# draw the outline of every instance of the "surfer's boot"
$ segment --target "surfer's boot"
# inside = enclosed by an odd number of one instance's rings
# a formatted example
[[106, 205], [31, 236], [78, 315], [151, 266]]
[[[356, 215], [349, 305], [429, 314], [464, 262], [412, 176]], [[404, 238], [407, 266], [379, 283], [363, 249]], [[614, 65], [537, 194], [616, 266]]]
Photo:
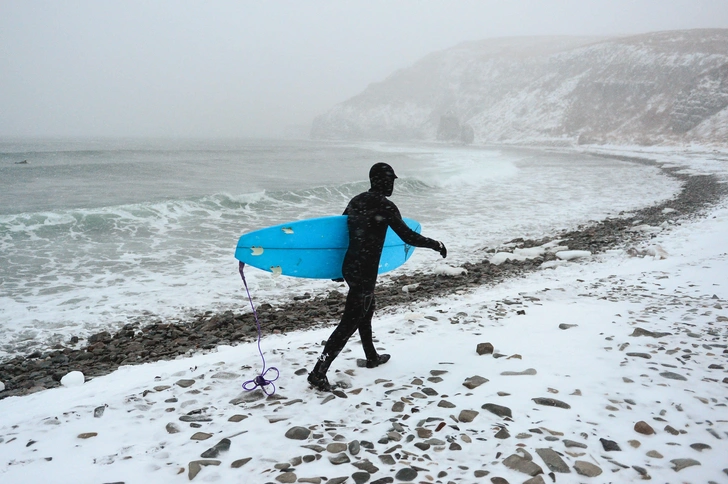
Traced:
[[320, 391], [324, 392], [328, 392], [332, 391], [332, 387], [329, 382], [326, 374], [323, 374], [313, 371], [308, 374], [308, 381], [311, 386]]
[[367, 359], [366, 364], [366, 368], [375, 368], [386, 363], [390, 360], [391, 356], [388, 354], [380, 354], [382, 355], [377, 355], [377, 357], [373, 359]]

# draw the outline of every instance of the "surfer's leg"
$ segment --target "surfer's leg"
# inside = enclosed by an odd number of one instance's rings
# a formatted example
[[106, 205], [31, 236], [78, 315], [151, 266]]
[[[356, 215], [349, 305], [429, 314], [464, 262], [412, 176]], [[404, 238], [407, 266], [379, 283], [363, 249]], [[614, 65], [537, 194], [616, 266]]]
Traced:
[[367, 360], [373, 360], [377, 359], [377, 353], [373, 343], [372, 324], [371, 325], [374, 310], [375, 308], [375, 301], [373, 293], [365, 296], [363, 307], [363, 313], [362, 318], [358, 326], [358, 330], [364, 352]]
[[342, 350], [346, 343], [356, 330], [363, 310], [364, 296], [363, 292], [357, 287], [352, 287], [348, 293], [344, 313], [340, 322], [326, 342], [324, 349], [308, 379], [310, 383], [320, 389], [324, 390], [324, 387], [329, 385], [325, 375], [328, 371], [331, 364]]

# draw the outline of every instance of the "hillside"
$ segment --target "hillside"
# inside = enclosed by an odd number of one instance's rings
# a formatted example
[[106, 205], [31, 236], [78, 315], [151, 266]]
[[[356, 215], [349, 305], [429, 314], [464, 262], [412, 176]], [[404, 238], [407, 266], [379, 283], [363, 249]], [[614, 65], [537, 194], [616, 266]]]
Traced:
[[728, 138], [728, 29], [659, 32], [619, 38], [551, 37], [504, 38], [465, 43], [444, 51], [432, 53], [408, 68], [397, 71], [381, 82], [372, 84], [360, 94], [339, 104], [313, 121], [311, 136], [318, 139], [385, 140], [437, 140], [480, 143], [599, 144], [605, 143], [660, 144], [696, 143], [725, 145]]

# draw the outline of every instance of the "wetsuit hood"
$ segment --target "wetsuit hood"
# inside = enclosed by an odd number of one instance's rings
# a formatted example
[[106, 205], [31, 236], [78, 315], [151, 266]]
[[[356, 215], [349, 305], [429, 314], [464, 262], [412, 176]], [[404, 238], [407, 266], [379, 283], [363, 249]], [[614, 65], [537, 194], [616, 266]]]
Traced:
[[398, 178], [390, 165], [382, 162], [383, 163], [378, 163], [372, 166], [369, 173], [371, 187], [370, 191], [380, 193], [386, 196], [390, 196], [392, 194], [394, 186], [394, 180]]

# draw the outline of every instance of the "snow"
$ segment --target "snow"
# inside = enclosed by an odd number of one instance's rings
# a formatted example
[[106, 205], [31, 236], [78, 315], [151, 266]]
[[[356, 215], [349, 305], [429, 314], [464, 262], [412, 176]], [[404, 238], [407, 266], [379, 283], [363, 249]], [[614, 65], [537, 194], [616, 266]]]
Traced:
[[[110, 375], [83, 383], [83, 375], [67, 375], [76, 384], [0, 401], [0, 481], [4, 483], [188, 482], [203, 452], [228, 437], [231, 449], [212, 460], [220, 465], [203, 465], [193, 480], [203, 482], [282, 482], [292, 476], [275, 465], [294, 462], [292, 473], [299, 479], [349, 476], [360, 471], [350, 463], [334, 464], [328, 458], [341, 454], [322, 450], [313, 462], [299, 462], [296, 457], [317, 455], [310, 445], [372, 441], [375, 452], [344, 450], [352, 464], [367, 459], [379, 469], [370, 480], [393, 476], [406, 466], [419, 468], [416, 482], [484, 482], [497, 475], [515, 484], [531, 477], [502, 464], [507, 456], [529, 454], [547, 475], [550, 471], [535, 449], [554, 448], [569, 465], [570, 474], [556, 473], [556, 482], [634, 482], [642, 480], [640, 468], [656, 482], [726, 482], [728, 462], [727, 354], [728, 286], [728, 204], [722, 203], [701, 219], [657, 230], [646, 246], [563, 260], [525, 277], [375, 314], [374, 328], [378, 347], [392, 355], [390, 362], [376, 369], [357, 368], [356, 359], [364, 356], [355, 336], [334, 364], [329, 378], [349, 385], [340, 398], [312, 391], [297, 370], [311, 367], [332, 327], [287, 334], [264, 335], [261, 345], [267, 364], [280, 370], [274, 397], [256, 400], [240, 386], [258, 375], [262, 364], [256, 343], [217, 347], [215, 351], [186, 358], [121, 368]], [[577, 475], [573, 465], [580, 460], [597, 465], [604, 473], [592, 478]], [[413, 445], [427, 440], [418, 436], [417, 427], [446, 443], [423, 450]], [[285, 433], [296, 425], [314, 430], [306, 441], [287, 439]], [[481, 407], [488, 402], [511, 408], [513, 419], [496, 416]], [[545, 397], [567, 402], [570, 409], [539, 405], [532, 399]], [[467, 389], [462, 382], [476, 374], [489, 380], [476, 388]], [[645, 436], [633, 430], [636, 422], [645, 421], [657, 431]], [[701, 464], [675, 471], [675, 459], [693, 459]], [[497, 356], [476, 353], [477, 344], [491, 342]], [[616, 441], [622, 451], [604, 451], [599, 438]], [[478, 411], [472, 422], [460, 422], [462, 409]], [[186, 415], [209, 417], [210, 421], [191, 423], [179, 420]], [[386, 465], [377, 457], [400, 444], [389, 453], [398, 462]], [[636, 328], [663, 334], [658, 337], [634, 336]], [[565, 440], [583, 443], [587, 448], [566, 448]], [[192, 439], [196, 431], [213, 435], [207, 440]], [[244, 458], [252, 458], [237, 469], [230, 465]], [[505, 427], [510, 438], [494, 438]], [[683, 376], [685, 380], [662, 376], [669, 372]], [[475, 478], [475, 471], [489, 471], [487, 477]], [[712, 164], [698, 157], [699, 169]], [[235, 414], [245, 417], [239, 422], [229, 421]], [[388, 434], [396, 440], [378, 444]], [[447, 371], [434, 380], [433, 370]], [[455, 407], [437, 406], [443, 399]], [[701, 451], [690, 444], [710, 445]], [[435, 390], [437, 395], [424, 394], [426, 388]], [[656, 450], [663, 458], [646, 455]]]

